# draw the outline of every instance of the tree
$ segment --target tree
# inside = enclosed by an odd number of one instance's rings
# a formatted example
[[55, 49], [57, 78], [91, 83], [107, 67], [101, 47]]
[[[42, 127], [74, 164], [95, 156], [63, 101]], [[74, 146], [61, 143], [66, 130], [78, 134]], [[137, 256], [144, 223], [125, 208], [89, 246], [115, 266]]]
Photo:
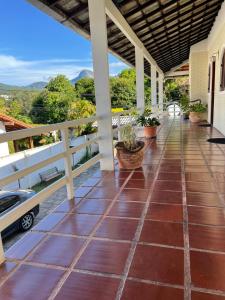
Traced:
[[113, 77], [110, 79], [111, 93], [111, 97], [112, 107], [118, 107], [129, 108], [135, 104], [136, 100], [136, 91], [135, 86], [132, 79], [131, 79], [124, 77]]
[[56, 78], [52, 79], [46, 87], [46, 89], [37, 96], [34, 101], [32, 107], [30, 114], [32, 119], [36, 123], [51, 124], [65, 121], [68, 117], [68, 111], [72, 102], [76, 99], [76, 95], [75, 90], [68, 79], [62, 75], [58, 75]]
[[[95, 114], [96, 110], [95, 106], [90, 102], [87, 100], [77, 100], [71, 103], [68, 115], [68, 119], [70, 120], [74, 120], [82, 118], [87, 118], [92, 116]], [[77, 126], [77, 132], [78, 136], [81, 135], [83, 130], [85, 130], [86, 126], [87, 125], [80, 125], [82, 126]]]
[[68, 93], [75, 93], [75, 92], [74, 88], [69, 80], [69, 79], [65, 78], [67, 77], [63, 75], [59, 75], [52, 79], [51, 79], [49, 83], [47, 84], [46, 89], [50, 92]]
[[79, 80], [75, 83], [75, 88], [78, 98], [82, 99], [91, 100], [94, 104], [95, 102], [95, 91], [94, 84], [94, 80], [95, 79], [86, 77]]

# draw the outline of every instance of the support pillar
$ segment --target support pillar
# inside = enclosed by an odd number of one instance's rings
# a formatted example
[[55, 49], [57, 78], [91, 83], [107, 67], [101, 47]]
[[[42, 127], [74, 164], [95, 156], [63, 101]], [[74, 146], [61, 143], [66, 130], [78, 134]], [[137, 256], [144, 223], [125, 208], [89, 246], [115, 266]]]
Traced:
[[99, 146], [99, 150], [102, 155], [100, 163], [101, 170], [114, 170], [114, 165], [113, 146], [112, 142], [113, 138], [112, 125], [111, 102], [110, 94], [109, 75], [108, 54], [107, 31], [106, 21], [105, 4], [105, 0], [88, 0], [90, 28], [92, 45], [93, 66], [94, 76], [95, 89], [96, 107], [96, 114], [99, 119], [98, 124], [98, 133], [100, 137]]
[[160, 112], [162, 112], [164, 108], [163, 105], [163, 75], [161, 74], [159, 74], [158, 82], [159, 86], [159, 108]]
[[152, 107], [154, 107], [155, 108], [157, 104], [157, 97], [156, 82], [156, 67], [153, 65], [151, 65], [151, 103]]
[[144, 61], [143, 50], [140, 48], [136, 46], [135, 49], [135, 58], [136, 76], [136, 90], [137, 108], [140, 109], [143, 113], [145, 105], [144, 84]]

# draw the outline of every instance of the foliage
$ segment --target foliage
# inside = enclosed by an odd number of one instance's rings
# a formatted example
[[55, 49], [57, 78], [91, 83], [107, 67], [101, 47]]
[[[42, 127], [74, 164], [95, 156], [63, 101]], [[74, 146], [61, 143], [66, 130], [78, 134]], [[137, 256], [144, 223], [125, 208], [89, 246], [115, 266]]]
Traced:
[[139, 124], [142, 126], [149, 127], [155, 127], [160, 125], [159, 119], [155, 117], [146, 116], [144, 112], [143, 114], [138, 117], [137, 122]]
[[30, 114], [33, 122], [38, 123], [44, 123], [51, 124], [61, 122], [67, 120], [69, 111], [71, 104], [76, 98], [75, 90], [68, 79], [62, 75], [60, 75], [50, 81], [45, 90], [40, 93], [34, 100]]
[[193, 104], [189, 106], [189, 110], [190, 112], [203, 113], [207, 111], [207, 105], [205, 105], [201, 103], [195, 103], [197, 104]]
[[123, 143], [125, 148], [129, 151], [131, 151], [137, 148], [138, 146], [136, 139], [136, 135], [133, 127], [131, 127], [133, 126], [129, 124], [124, 126], [121, 129], [121, 139]]
[[180, 99], [180, 105], [183, 112], [183, 113], [187, 113], [189, 110], [189, 99], [188, 95], [184, 94], [183, 94]]
[[[82, 118], [87, 118], [92, 116], [95, 114], [96, 110], [95, 106], [90, 102], [87, 100], [77, 100], [73, 102], [72, 101], [68, 114], [68, 120], [74, 120]], [[83, 131], [88, 126], [86, 125], [80, 125], [82, 126], [77, 126], [77, 135], [81, 135]]]
[[113, 113], [119, 113], [124, 111], [124, 109], [120, 107], [116, 107], [118, 108], [112, 108], [111, 111]]
[[93, 127], [93, 123], [89, 122], [91, 123], [89, 123], [85, 125], [83, 131], [82, 129], [81, 135], [86, 135], [91, 134], [97, 132], [97, 128], [95, 127]]
[[110, 79], [111, 95], [111, 99], [112, 107], [118, 107], [129, 108], [133, 106], [136, 100], [136, 91], [134, 83], [132, 79], [129, 79], [125, 77], [117, 76], [119, 77], [113, 77]]
[[88, 78], [86, 77], [79, 80], [75, 83], [75, 90], [78, 98], [82, 99], [91, 100], [94, 104], [95, 102], [95, 96], [94, 79], [92, 78]]
[[52, 79], [51, 79], [49, 83], [47, 84], [46, 89], [50, 92], [68, 93], [70, 93], [74, 94], [74, 87], [72, 86], [70, 80], [66, 78], [67, 77], [63, 75], [59, 75]]
[[183, 77], [181, 78], [171, 79], [167, 79], [165, 83], [165, 92], [164, 90], [166, 100], [167, 102], [174, 101], [178, 101], [180, 100], [182, 95], [188, 95], [187, 86], [188, 88], [188, 81], [187, 77]]

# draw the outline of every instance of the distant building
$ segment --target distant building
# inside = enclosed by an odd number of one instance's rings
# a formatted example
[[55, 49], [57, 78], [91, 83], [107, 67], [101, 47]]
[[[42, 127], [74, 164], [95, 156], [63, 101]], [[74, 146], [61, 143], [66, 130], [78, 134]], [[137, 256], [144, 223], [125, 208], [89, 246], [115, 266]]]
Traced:
[[12, 95], [3, 94], [1, 96], [0, 94], [0, 98], [4, 98], [6, 100], [10, 100], [11, 96]]
[[[33, 126], [29, 124], [27, 124], [14, 118], [3, 113], [0, 113], [0, 134], [2, 134], [6, 132], [14, 131], [23, 129], [32, 128]], [[9, 155], [9, 144], [6, 142], [0, 144], [0, 157], [2, 157], [8, 155]], [[19, 152], [20, 150], [19, 144], [20, 140], [17, 140], [13, 141], [14, 150], [15, 152]], [[28, 143], [29, 147], [29, 148], [33, 148], [33, 141], [32, 137], [30, 137], [26, 139]]]

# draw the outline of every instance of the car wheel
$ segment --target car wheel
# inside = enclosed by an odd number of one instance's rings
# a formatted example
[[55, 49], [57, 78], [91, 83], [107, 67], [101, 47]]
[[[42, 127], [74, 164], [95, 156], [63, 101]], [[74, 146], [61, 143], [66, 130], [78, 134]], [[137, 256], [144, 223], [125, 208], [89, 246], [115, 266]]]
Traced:
[[21, 231], [26, 231], [30, 229], [33, 225], [34, 219], [33, 215], [30, 213], [29, 213], [25, 215], [20, 219], [20, 225]]

